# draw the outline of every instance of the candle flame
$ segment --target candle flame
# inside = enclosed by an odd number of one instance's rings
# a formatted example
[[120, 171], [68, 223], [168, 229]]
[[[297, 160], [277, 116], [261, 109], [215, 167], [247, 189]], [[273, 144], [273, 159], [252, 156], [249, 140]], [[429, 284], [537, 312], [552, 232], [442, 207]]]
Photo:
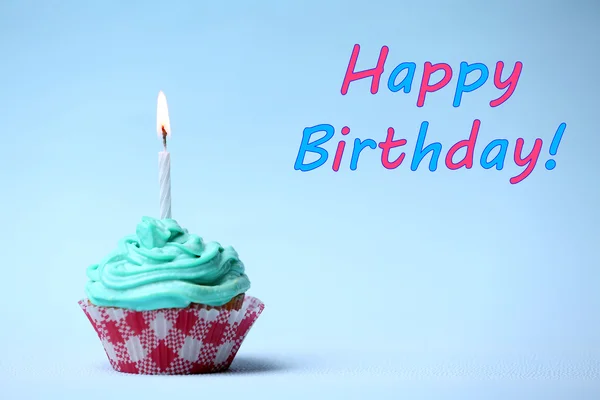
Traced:
[[166, 97], [162, 91], [160, 91], [158, 96], [157, 107], [157, 132], [159, 137], [162, 138], [163, 136], [163, 130], [167, 133], [167, 137], [171, 137], [171, 130]]

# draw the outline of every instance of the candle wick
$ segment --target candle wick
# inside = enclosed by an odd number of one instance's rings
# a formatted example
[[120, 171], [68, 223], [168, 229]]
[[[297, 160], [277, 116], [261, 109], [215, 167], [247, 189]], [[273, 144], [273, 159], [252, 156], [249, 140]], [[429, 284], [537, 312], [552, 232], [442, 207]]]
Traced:
[[163, 125], [162, 127], [162, 134], [164, 150], [166, 151], [167, 149], [167, 133]]

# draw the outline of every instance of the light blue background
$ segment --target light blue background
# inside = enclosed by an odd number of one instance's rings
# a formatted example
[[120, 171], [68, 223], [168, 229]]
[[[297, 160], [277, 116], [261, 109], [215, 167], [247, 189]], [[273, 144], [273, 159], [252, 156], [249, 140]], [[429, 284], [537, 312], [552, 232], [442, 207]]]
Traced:
[[[105, 2], [4, 0], [0, 6], [1, 217], [5, 224], [0, 233], [3, 254], [0, 297], [0, 386], [8, 399], [33, 398], [116, 398], [272, 398], [411, 398], [586, 399], [600, 396], [599, 239], [598, 146], [600, 7], [592, 1], [509, 1], [397, 2], [389, 1], [205, 2], [157, 1]], [[253, 285], [250, 292], [268, 305], [241, 349], [232, 374], [191, 377], [122, 376], [111, 371], [100, 343], [76, 302], [84, 295], [85, 268], [113, 249], [121, 236], [132, 233], [141, 216], [158, 214], [157, 153], [161, 146], [155, 132], [156, 96], [160, 89], [168, 96], [172, 127], [172, 190], [174, 219], [206, 239], [234, 245], [244, 261]], [[364, 152], [357, 171], [348, 171], [349, 152], [339, 173], [331, 172], [331, 162], [307, 174], [293, 170], [303, 128], [321, 123], [351, 127], [353, 138], [384, 140], [389, 125], [408, 141], [408, 159], [394, 172], [381, 167], [379, 152]], [[472, 170], [410, 171], [409, 164], [421, 121], [430, 121], [428, 141], [442, 141], [444, 149], [467, 136], [474, 117], [482, 121], [476, 156], [494, 138], [511, 140], [505, 170], [483, 170], [476, 162]], [[459, 65], [462, 60], [493, 66], [500, 59], [511, 68], [518, 59], [525, 65], [515, 94], [502, 106], [493, 110], [487, 103], [501, 94], [490, 81], [476, 92], [465, 94], [460, 108], [451, 107]], [[370, 80], [352, 83], [347, 97], [339, 92], [353, 44], [361, 44], [358, 68], [372, 68], [383, 44], [391, 47], [379, 94], [369, 94]], [[415, 106], [423, 62], [449, 62], [456, 74], [446, 89], [428, 96], [423, 109]], [[510, 152], [517, 137], [524, 137], [528, 151], [537, 137], [545, 140], [540, 161], [533, 173], [517, 186], [507, 180], [518, 173]], [[418, 63], [413, 89], [410, 94], [388, 92], [385, 81], [394, 66], [406, 60]], [[543, 168], [551, 138], [561, 121], [568, 124], [552, 172]], [[334, 139], [326, 147], [333, 153]]]

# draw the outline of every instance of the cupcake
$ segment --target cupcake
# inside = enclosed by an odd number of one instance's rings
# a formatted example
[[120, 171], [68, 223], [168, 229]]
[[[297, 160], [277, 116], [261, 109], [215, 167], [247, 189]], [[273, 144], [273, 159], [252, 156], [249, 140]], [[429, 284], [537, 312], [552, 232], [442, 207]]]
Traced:
[[216, 242], [205, 242], [197, 235], [191, 234], [174, 220], [144, 217], [136, 229], [136, 234], [124, 237], [119, 243], [118, 248], [99, 263], [87, 268], [88, 281], [85, 287], [86, 296], [79, 303], [99, 337], [112, 367], [117, 371], [140, 374], [193, 374], [225, 371], [229, 367], [248, 332], [264, 308], [262, 301], [244, 294], [250, 287], [250, 282], [236, 251], [231, 247], [224, 247]]

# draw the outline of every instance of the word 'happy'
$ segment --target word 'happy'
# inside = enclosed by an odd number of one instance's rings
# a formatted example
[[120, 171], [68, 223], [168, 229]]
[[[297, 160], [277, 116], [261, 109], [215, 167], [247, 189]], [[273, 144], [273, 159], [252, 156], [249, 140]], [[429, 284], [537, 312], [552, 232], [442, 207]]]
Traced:
[[[329, 153], [323, 146], [335, 136], [335, 128], [329, 124], [320, 124], [304, 129], [299, 151], [294, 166], [295, 170], [307, 172], [322, 166], [328, 161]], [[389, 170], [395, 169], [402, 165], [407, 154], [403, 152], [390, 161], [390, 151], [408, 144], [405, 138], [395, 138], [395, 129], [389, 126], [385, 140], [377, 142], [373, 139], [354, 139], [349, 166], [350, 170], [356, 170], [361, 152], [367, 149], [375, 150], [380, 149], [382, 166]], [[370, 92], [374, 95], [378, 93], [389, 49], [383, 45], [374, 68], [360, 71], [355, 71], [360, 49], [357, 43], [353, 49], [341, 87], [341, 95], [347, 95], [351, 83], [362, 79], [371, 78]], [[486, 83], [490, 75], [490, 71], [486, 64], [461, 62], [454, 91], [453, 106], [459, 108], [464, 94], [477, 90]], [[474, 119], [469, 137], [452, 145], [445, 155], [444, 164], [449, 170], [470, 169], [474, 165], [475, 148], [481, 123], [480, 119]], [[442, 89], [450, 83], [454, 72], [449, 64], [425, 62], [420, 82], [416, 105], [420, 108], [424, 106], [427, 95]], [[525, 142], [524, 138], [517, 138], [512, 153], [512, 161], [523, 170], [517, 175], [509, 179], [511, 184], [519, 183], [531, 174], [538, 162], [543, 144], [543, 139], [535, 138], [531, 151], [524, 152]], [[436, 171], [443, 148], [440, 142], [426, 143], [429, 121], [422, 121], [410, 165], [410, 171], [416, 171], [424, 158], [430, 154], [429, 171]], [[505, 64], [501, 61], [497, 61], [493, 76], [493, 84], [501, 93], [489, 102], [490, 107], [497, 107], [506, 102], [515, 92], [524, 64], [517, 62], [506, 79], [502, 79]], [[479, 157], [479, 164], [485, 169], [503, 170], [509, 149], [509, 141], [505, 139], [496, 139], [486, 144]], [[415, 80], [416, 64], [412, 62], [404, 62], [394, 67], [387, 79], [387, 88], [392, 92], [410, 93]], [[558, 127], [549, 147], [549, 155], [555, 157], [567, 124], [563, 122]], [[339, 140], [332, 163], [332, 170], [337, 172], [340, 168], [346, 144], [345, 140]], [[544, 163], [547, 170], [555, 169], [556, 162], [551, 158]], [[466, 150], [464, 157], [459, 160], [454, 159], [456, 154], [461, 148]], [[315, 160], [305, 164], [307, 152], [319, 157]], [[344, 136], [350, 134], [350, 127], [344, 126], [339, 132]], [[442, 77], [432, 83], [432, 76], [439, 72], [443, 73]], [[472, 83], [466, 84], [472, 73], [478, 77]], [[318, 133], [321, 138], [311, 141], [312, 136]]]

